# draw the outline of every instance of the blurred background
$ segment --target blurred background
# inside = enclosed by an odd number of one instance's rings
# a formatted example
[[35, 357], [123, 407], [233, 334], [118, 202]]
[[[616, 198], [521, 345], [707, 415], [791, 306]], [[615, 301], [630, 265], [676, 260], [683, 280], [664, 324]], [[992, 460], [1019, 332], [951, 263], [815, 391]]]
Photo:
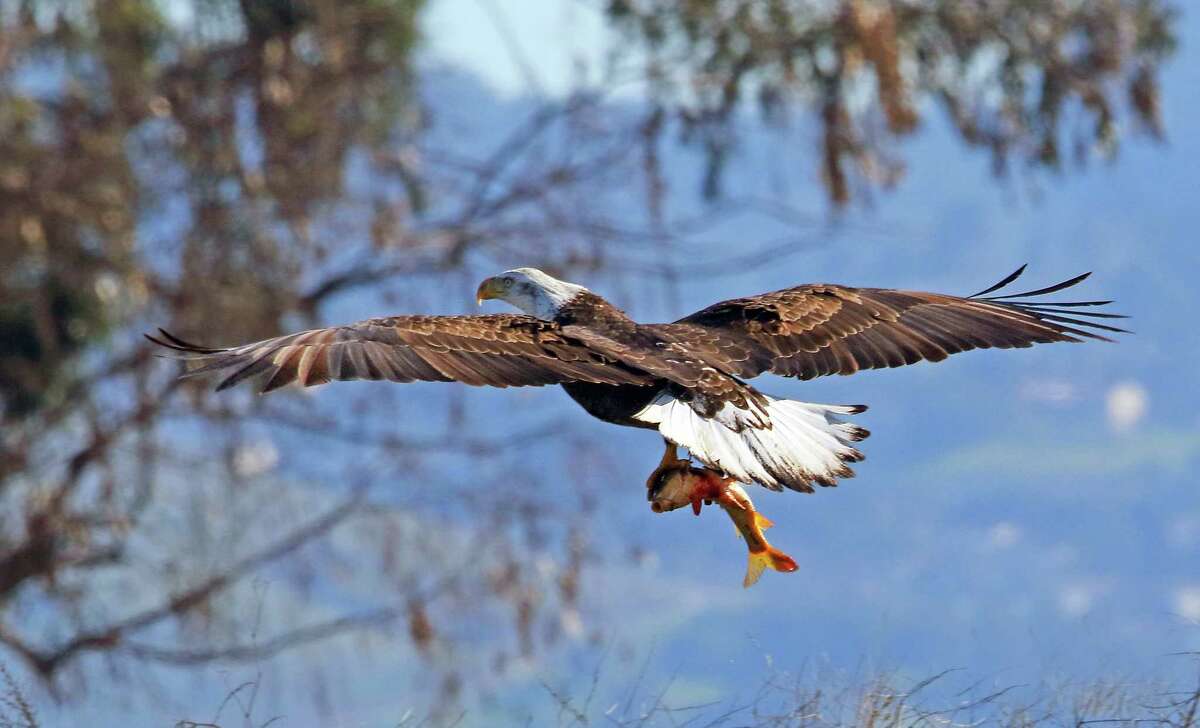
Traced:
[[[1193, 684], [1200, 641], [1200, 394], [1196, 231], [1200, 16], [1166, 0], [538, 0], [0, 0], [0, 658], [3, 725], [593, 725], [808, 725], [866, 721], [862, 705], [922, 690], [932, 705], [901, 720], [1123, 719], [1188, 705], [1169, 697]], [[248, 388], [213, 394], [210, 381], [178, 381], [179, 364], [155, 358], [140, 334], [160, 325], [188, 339], [219, 346], [390, 313], [471, 313], [480, 278], [528, 264], [589, 286], [643, 321], [671, 320], [720, 299], [815, 281], [972, 294], [1027, 262], [1026, 290], [1092, 270], [1078, 297], [1114, 299], [1137, 333], [1116, 343], [968, 353], [943, 363], [812, 382], [762, 380], [765, 392], [814, 402], [869, 403], [867, 461], [835, 491], [755, 495], [800, 571], [740, 587], [746, 554], [722, 513], [652, 515], [641, 484], [661, 454], [657, 436], [592, 421], [555, 388], [493, 391], [441, 384], [348, 383], [259, 397]]]

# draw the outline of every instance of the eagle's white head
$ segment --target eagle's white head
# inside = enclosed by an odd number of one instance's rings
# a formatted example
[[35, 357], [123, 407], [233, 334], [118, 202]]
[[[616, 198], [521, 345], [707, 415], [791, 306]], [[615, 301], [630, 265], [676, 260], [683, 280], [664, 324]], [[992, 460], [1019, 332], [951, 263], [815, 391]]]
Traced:
[[582, 286], [559, 280], [540, 270], [533, 268], [518, 268], [483, 280], [477, 291], [477, 302], [481, 304], [484, 300], [493, 299], [503, 300], [529, 315], [545, 320], [552, 320], [563, 306], [576, 296], [588, 290]]

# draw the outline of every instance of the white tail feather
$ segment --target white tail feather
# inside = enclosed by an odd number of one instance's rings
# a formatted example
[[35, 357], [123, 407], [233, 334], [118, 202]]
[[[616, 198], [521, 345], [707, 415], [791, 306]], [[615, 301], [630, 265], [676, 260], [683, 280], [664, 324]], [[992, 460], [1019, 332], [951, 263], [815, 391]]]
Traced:
[[815, 404], [767, 397], [766, 413], [770, 424], [765, 427], [744, 427], [737, 432], [725, 424], [742, 418], [727, 416], [704, 417], [689, 405], [664, 392], [634, 416], [637, 420], [657, 425], [661, 434], [670, 441], [684, 447], [702, 463], [742, 482], [757, 482], [776, 491], [784, 487], [811, 492], [813, 482], [833, 486], [837, 478], [853, 477], [853, 472], [845, 463], [861, 461], [864, 456], [851, 444], [867, 436], [867, 431], [843, 420], [838, 416], [862, 412], [865, 407]]

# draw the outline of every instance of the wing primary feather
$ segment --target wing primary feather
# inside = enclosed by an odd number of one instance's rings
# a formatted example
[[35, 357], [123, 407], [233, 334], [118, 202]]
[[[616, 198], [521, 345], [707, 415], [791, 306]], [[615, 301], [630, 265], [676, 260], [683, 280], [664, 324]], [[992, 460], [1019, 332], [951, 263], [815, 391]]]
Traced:
[[303, 386], [308, 386], [308, 382], [314, 361], [319, 349], [316, 345], [302, 346], [297, 367], [297, 381]]
[[1091, 272], [1089, 271], [1068, 280], [1040, 289], [1018, 293], [989, 297], [985, 300], [1001, 301], [1000, 300], [1042, 295], [1059, 291], [1074, 286], [1090, 277]]
[[178, 352], [195, 355], [194, 357], [173, 356], [172, 358], [185, 359], [207, 356], [213, 354], [222, 353], [227, 350], [214, 349], [210, 350], [198, 349], [175, 344], [167, 340], [158, 338], [149, 334], [143, 333], [143, 337], [157, 345]]
[[220, 353], [229, 350], [224, 348], [216, 348], [200, 346], [186, 341], [179, 338], [162, 328], [157, 329], [162, 336], [175, 346], [171, 348], [198, 353]]
[[306, 387], [321, 384], [328, 383], [331, 379], [328, 366], [327, 346], [313, 347], [313, 354], [308, 364], [308, 370], [305, 377], [301, 380], [301, 384]]
[[276, 369], [260, 390], [260, 394], [266, 394], [286, 385], [295, 379], [297, 360], [302, 351], [300, 347], [289, 346], [277, 351]]
[[156, 345], [169, 349], [177, 351], [189, 351], [189, 350], [171, 343], [147, 333], [143, 333], [143, 337]]
[[1110, 319], [1126, 319], [1131, 318], [1127, 315], [1101, 312], [1087, 311], [1061, 310], [1053, 306], [1058, 305], [1046, 304], [1016, 304], [1022, 309], [1037, 312], [1053, 313], [1074, 316], [1083, 316]]
[[[216, 391], [222, 391], [231, 387], [250, 377], [268, 369], [271, 365], [267, 357], [275, 351], [268, 347], [264, 352], [251, 358], [249, 362], [223, 379], [216, 387]], [[200, 373], [205, 370], [226, 368], [230, 362], [218, 361], [206, 367], [189, 373], [185, 376]]]
[[967, 296], [967, 298], [974, 298], [982, 296], [1000, 289], [1011, 283], [1021, 276], [1027, 267], [1028, 263], [1026, 263], [997, 283], [977, 293]]
[[1081, 307], [1106, 305], [1114, 302], [1111, 300], [1099, 300], [1097, 301], [1086, 301], [1058, 302], [1040, 301], [1035, 303], [1030, 301], [1028, 305], [1050, 306], [1061, 307]]
[[[1041, 314], [1040, 319], [1076, 326], [1083, 326], [1116, 333], [1133, 333], [1127, 330], [1090, 321], [1080, 320], [1068, 317], [1049, 314]], [[1078, 331], [1071, 331], [1074, 333], [1081, 333]]]
[[950, 354], [932, 340], [908, 326], [898, 324], [892, 332], [895, 337], [903, 337], [910, 345], [910, 351], [916, 354], [916, 358], [907, 362], [911, 364], [923, 359], [934, 362], [944, 360]]

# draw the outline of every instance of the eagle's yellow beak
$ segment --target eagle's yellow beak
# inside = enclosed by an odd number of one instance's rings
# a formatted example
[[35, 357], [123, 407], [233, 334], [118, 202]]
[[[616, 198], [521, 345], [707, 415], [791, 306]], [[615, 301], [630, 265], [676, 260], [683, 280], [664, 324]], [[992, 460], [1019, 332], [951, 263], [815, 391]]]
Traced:
[[484, 300], [496, 299], [501, 298], [504, 292], [502, 281], [496, 277], [491, 277], [484, 280], [479, 286], [476, 293], [477, 305], [481, 305]]

